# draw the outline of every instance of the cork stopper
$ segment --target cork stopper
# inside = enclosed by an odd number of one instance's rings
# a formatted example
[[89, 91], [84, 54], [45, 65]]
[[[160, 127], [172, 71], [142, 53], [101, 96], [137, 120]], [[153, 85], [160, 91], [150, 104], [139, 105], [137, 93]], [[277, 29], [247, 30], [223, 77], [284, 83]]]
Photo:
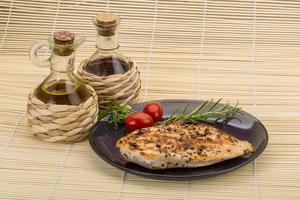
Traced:
[[94, 18], [94, 24], [97, 28], [98, 33], [101, 35], [106, 36], [110, 36], [114, 35], [116, 30], [119, 23], [119, 17], [116, 15], [112, 13], [108, 12], [103, 12], [105, 13], [98, 13]]
[[101, 25], [104, 26], [114, 26], [117, 22], [118, 20], [118, 16], [112, 13], [106, 12], [105, 13], [101, 13], [97, 14], [95, 19], [96, 19], [97, 24], [101, 26]]
[[75, 34], [71, 32], [67, 31], [58, 31], [60, 32], [55, 32], [54, 35], [54, 42], [57, 44], [73, 44], [75, 36]]
[[73, 48], [72, 44], [73, 44], [75, 38], [75, 34], [71, 32], [65, 31], [58, 31], [60, 32], [56, 32], [53, 34], [54, 44], [54, 52], [56, 55], [65, 56], [71, 55], [73, 52], [74, 51]]

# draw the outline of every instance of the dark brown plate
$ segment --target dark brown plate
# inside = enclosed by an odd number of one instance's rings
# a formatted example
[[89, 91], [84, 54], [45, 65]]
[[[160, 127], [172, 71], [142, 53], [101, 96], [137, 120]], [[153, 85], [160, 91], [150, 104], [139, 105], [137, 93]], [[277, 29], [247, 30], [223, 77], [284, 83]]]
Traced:
[[[89, 140], [91, 146], [95, 153], [104, 160], [114, 166], [126, 172], [150, 178], [170, 180], [180, 180], [200, 178], [205, 178], [222, 174], [233, 170], [243, 166], [252, 161], [264, 151], [268, 141], [268, 135], [266, 129], [261, 122], [251, 115], [241, 110], [237, 115], [237, 119], [233, 119], [226, 124], [223, 124], [219, 122], [214, 123], [215, 126], [230, 133], [240, 139], [249, 141], [255, 147], [255, 151], [253, 153], [240, 157], [205, 167], [195, 168], [171, 169], [163, 170], [160, 171], [150, 170], [135, 164], [125, 161], [120, 154], [119, 150], [116, 148], [115, 144], [117, 140], [128, 133], [130, 131], [123, 125], [121, 125], [116, 129], [110, 126], [107, 122], [107, 118], [97, 122], [91, 130], [91, 134]], [[177, 107], [181, 106], [190, 105], [190, 110], [198, 106], [203, 101], [193, 100], [156, 100], [164, 107], [164, 117], [168, 117]], [[135, 111], [142, 111], [144, 106], [148, 102], [143, 102], [132, 106]]]

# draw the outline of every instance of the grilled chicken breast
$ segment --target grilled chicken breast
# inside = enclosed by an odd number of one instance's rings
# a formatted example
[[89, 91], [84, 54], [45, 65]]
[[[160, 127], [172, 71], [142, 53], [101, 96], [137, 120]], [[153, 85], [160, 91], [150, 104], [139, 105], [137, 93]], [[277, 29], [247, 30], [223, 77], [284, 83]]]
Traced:
[[253, 147], [249, 142], [240, 140], [225, 132], [212, 126], [203, 123], [195, 124], [187, 124], [179, 122], [174, 122], [167, 125], [160, 125], [152, 127], [140, 129], [132, 132], [118, 140], [116, 144], [124, 158], [129, 161], [140, 165], [150, 169], [160, 170], [170, 168], [187, 168], [208, 166], [222, 161], [238, 157], [253, 151]]

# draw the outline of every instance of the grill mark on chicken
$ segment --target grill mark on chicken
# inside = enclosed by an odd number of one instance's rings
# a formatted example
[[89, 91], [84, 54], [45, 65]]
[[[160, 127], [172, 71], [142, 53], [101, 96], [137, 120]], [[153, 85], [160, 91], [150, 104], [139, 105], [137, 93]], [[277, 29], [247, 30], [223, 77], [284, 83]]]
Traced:
[[125, 159], [131, 162], [136, 163], [150, 169], [160, 169], [184, 167], [199, 167], [209, 165], [246, 154], [253, 151], [253, 148], [249, 142], [240, 140], [225, 132], [212, 126], [203, 123], [195, 124], [195, 125], [178, 122], [175, 122], [167, 125], [161, 125], [137, 130], [130, 133], [117, 141], [116, 145]]

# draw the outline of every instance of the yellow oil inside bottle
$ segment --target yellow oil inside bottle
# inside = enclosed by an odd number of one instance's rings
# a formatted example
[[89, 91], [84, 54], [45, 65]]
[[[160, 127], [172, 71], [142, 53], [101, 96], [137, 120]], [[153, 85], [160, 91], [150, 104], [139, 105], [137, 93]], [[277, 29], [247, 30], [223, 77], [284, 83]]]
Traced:
[[37, 88], [35, 93], [36, 97], [45, 103], [57, 104], [64, 105], [78, 105], [81, 103], [85, 102], [91, 95], [88, 90], [84, 84], [76, 84], [69, 81], [63, 80], [59, 81], [56, 81], [50, 82], [46, 85], [42, 84]]

